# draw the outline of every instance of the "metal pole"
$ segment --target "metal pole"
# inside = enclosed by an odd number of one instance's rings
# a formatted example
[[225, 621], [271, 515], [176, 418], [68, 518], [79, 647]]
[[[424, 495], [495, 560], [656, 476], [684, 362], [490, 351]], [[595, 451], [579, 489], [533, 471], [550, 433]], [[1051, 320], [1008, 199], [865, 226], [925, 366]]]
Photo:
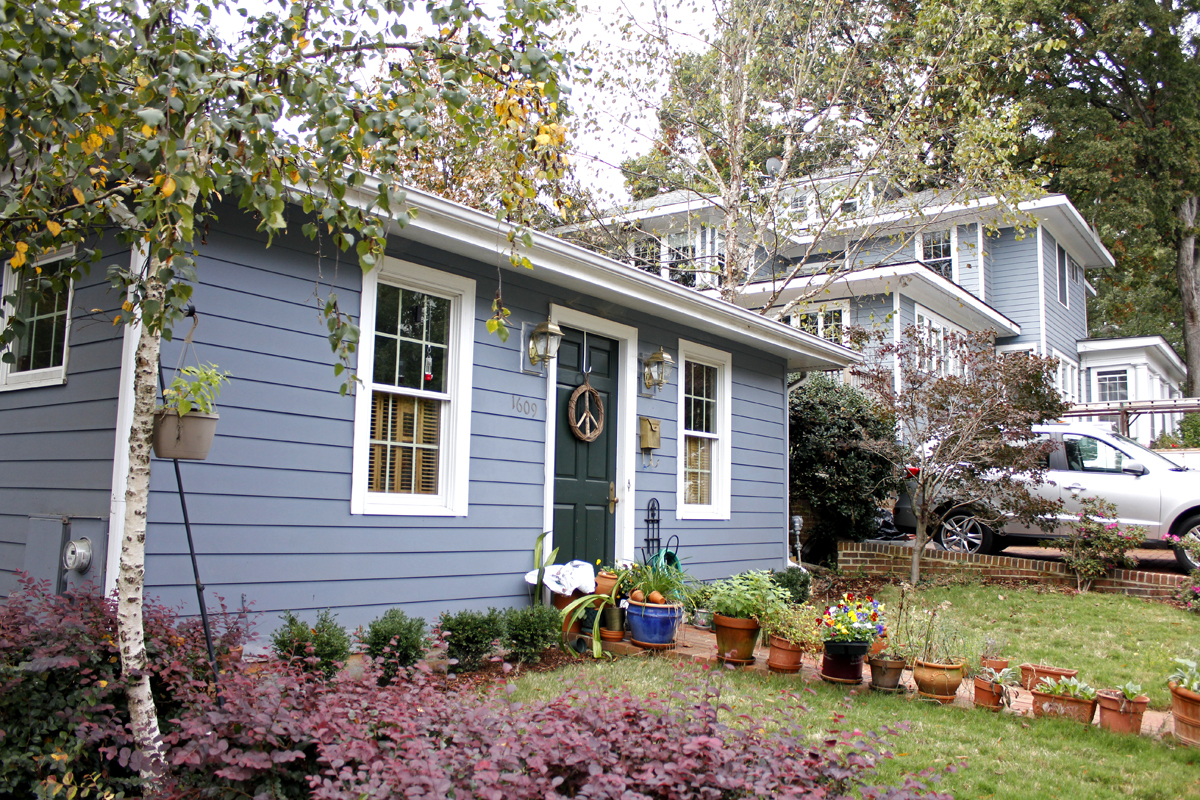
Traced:
[[[185, 495], [178, 459], [173, 459], [174, 469], [193, 572], [204, 634], [209, 658], [213, 673], [213, 679], [218, 707], [223, 707], [224, 703], [219, 687], [219, 671], [203, 592], [205, 587], [201, 582]], [[160, 389], [165, 392], [165, 382], [160, 359], [158, 374]]]

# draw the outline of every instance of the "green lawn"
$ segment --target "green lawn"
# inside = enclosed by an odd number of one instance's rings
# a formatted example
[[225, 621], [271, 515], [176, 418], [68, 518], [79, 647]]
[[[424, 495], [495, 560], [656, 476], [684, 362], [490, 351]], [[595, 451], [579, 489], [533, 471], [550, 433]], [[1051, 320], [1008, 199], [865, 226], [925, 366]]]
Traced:
[[[1020, 717], [939, 705], [820, 683], [802, 684], [795, 677], [701, 669], [662, 658], [638, 657], [610, 663], [588, 661], [556, 673], [523, 676], [517, 680], [515, 699], [528, 700], [557, 696], [570, 678], [612, 686], [627, 686], [635, 694], [670, 693], [681, 678], [692, 684], [715, 680], [734, 713], [724, 713], [729, 725], [747, 724], [742, 713], [753, 719], [753, 725], [769, 728], [776, 724], [777, 712], [803, 701], [808, 711], [803, 717], [815, 738], [831, 728], [875, 730], [905, 722], [910, 729], [890, 740], [894, 757], [880, 766], [880, 783], [899, 783], [903, 774], [966, 760], [966, 767], [944, 777], [939, 788], [961, 798], [1070, 798], [1142, 798], [1149, 800], [1200, 797], [1200, 751], [1143, 736], [1121, 736], [1078, 723]], [[950, 600], [948, 613], [982, 631], [999, 632], [1008, 637], [1013, 663], [1029, 660], [1079, 668], [1081, 677], [1098, 687], [1132, 680], [1142, 683], [1157, 708], [1169, 705], [1163, 684], [1174, 654], [1199, 643], [1200, 619], [1161, 605], [1112, 596], [1077, 596], [976, 586], [965, 586], [923, 591], [924, 598], [936, 603]]]

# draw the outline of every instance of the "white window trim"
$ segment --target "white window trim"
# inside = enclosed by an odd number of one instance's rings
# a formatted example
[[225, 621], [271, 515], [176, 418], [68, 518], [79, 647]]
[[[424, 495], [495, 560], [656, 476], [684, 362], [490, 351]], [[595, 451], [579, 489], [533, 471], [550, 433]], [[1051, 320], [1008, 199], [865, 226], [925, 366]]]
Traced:
[[[61, 366], [14, 373], [10, 371], [11, 364], [0, 361], [0, 392], [65, 384], [70, 350], [69, 346], [72, 323], [72, 313], [75, 282], [71, 281], [68, 289], [66, 317], [63, 340], [63, 357]], [[18, 273], [11, 268], [10, 264], [6, 261], [3, 267], [3, 278], [0, 282], [0, 298], [16, 294]], [[74, 255], [74, 247], [44, 255], [32, 264], [39, 266], [68, 258]], [[17, 310], [11, 303], [4, 303], [2, 309], [4, 322]]]
[[[957, 225], [953, 225], [947, 229], [921, 231], [914, 237], [915, 245], [915, 258], [918, 263], [928, 266], [931, 262], [927, 262], [924, 256], [924, 244], [925, 236], [929, 234], [949, 233], [951, 253], [950, 257], [951, 265], [951, 283], [959, 284], [958, 254], [957, 249]], [[928, 268], [933, 271], [932, 267]]]
[[1078, 360], [1066, 355], [1055, 348], [1051, 348], [1051, 355], [1059, 360], [1058, 374], [1056, 376], [1060, 391], [1067, 400], [1073, 403], [1080, 403], [1080, 366]]
[[[732, 355], [728, 352], [680, 339], [678, 344], [679, 376], [677, 383], [677, 487], [676, 520], [727, 520], [731, 518], [732, 470]], [[717, 368], [717, 445], [713, 460], [712, 504], [685, 504], [685, 469], [686, 451], [684, 421], [685, 397], [685, 370], [687, 362], [695, 362]]]
[[[1095, 402], [1131, 402], [1136, 391], [1135, 376], [1131, 377], [1129, 368], [1116, 366], [1102, 367], [1092, 367], [1091, 381]], [[1101, 400], [1099, 389], [1100, 378], [1102, 373], [1107, 377], [1113, 376], [1119, 373], [1123, 373], [1126, 380], [1127, 400]]]
[[1037, 354], [1037, 344], [1033, 342], [1002, 345], [996, 345], [994, 349], [996, 353], [1001, 354], [1021, 352], [1027, 352], [1033, 354]]
[[[943, 334], [950, 333], [965, 337], [967, 333], [966, 329], [961, 326], [951, 322], [942, 316], [919, 304], [914, 304], [914, 319], [918, 328], [922, 327], [921, 320], [923, 316], [927, 323], [938, 325]], [[939, 365], [938, 374], [944, 375], [951, 371], [957, 372], [961, 370], [961, 365], [954, 363], [944, 365]]]
[[1069, 255], [1063, 246], [1056, 241], [1055, 245], [1056, 287], [1056, 298], [1059, 304], [1065, 308], [1070, 309], [1070, 291], [1069, 287], [1070, 281], [1071, 261]]
[[818, 336], [824, 339], [824, 312], [837, 310], [842, 312], [842, 335], [838, 341], [843, 344], [847, 343], [849, 339], [850, 320], [848, 300], [837, 300], [802, 306], [792, 311], [789, 316], [790, 320], [789, 324], [794, 328], [800, 329], [800, 322], [799, 317], [804, 314], [811, 313], [818, 315]]
[[[466, 516], [468, 511], [471, 410], [476, 281], [385, 256], [383, 264], [363, 275], [358, 356], [359, 373], [366, 385], [359, 386], [356, 393], [353, 443], [351, 513], [365, 515]], [[441, 493], [431, 496], [367, 492], [372, 394], [368, 370], [374, 368], [374, 325], [378, 286], [381, 278], [387, 283], [444, 297], [452, 301], [448, 347], [454, 366], [447, 373], [449, 407], [440, 445], [439, 464]]]

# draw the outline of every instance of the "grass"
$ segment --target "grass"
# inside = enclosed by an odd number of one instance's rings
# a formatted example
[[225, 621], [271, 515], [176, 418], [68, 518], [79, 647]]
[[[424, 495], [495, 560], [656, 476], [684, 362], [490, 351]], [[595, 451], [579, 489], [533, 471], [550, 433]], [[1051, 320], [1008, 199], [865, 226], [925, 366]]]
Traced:
[[[920, 598], [926, 605], [951, 604], [942, 614], [972, 632], [977, 644], [986, 635], [1006, 643], [1002, 653], [1014, 666], [1024, 663], [1043, 664], [1079, 670], [1079, 678], [1097, 688], [1111, 688], [1134, 680], [1150, 698], [1150, 708], [1165, 710], [1171, 706], [1165, 678], [1175, 666], [1172, 659], [1200, 646], [1200, 617], [1162, 604], [1119, 595], [1078, 594], [969, 584], [921, 590]], [[892, 607], [898, 598], [898, 590], [889, 586], [878, 594]]]
[[[726, 724], [773, 728], [781, 711], [803, 702], [811, 737], [832, 729], [882, 730], [905, 722], [908, 728], [889, 740], [894, 757], [880, 763], [878, 783], [899, 784], [905, 775], [929, 768], [941, 770], [964, 759], [966, 767], [944, 774], [938, 789], [960, 798], [1099, 800], [1106, 798], [1161, 800], [1200, 796], [1200, 751], [1143, 736], [1125, 736], [1067, 721], [1031, 718], [951, 707], [820, 683], [802, 684], [794, 677], [695, 668], [660, 658], [628, 658], [613, 663], [588, 661], [570, 669], [578, 680], [628, 688], [635, 694], [667, 696], [681, 679], [693, 684], [715, 681], [733, 712], [723, 712]], [[1007, 638], [1007, 654], [1016, 664], [1027, 661], [1079, 668], [1081, 677], [1099, 688], [1133, 680], [1141, 683], [1159, 709], [1166, 706], [1165, 677], [1176, 654], [1199, 643], [1200, 619], [1165, 606], [1117, 596], [1077, 595], [970, 585], [922, 590], [922, 599], [932, 603], [951, 602], [945, 613], [977, 631]], [[514, 699], [527, 701], [558, 696], [569, 673], [528, 674], [517, 681]], [[896, 597], [889, 589], [880, 595], [893, 603]]]

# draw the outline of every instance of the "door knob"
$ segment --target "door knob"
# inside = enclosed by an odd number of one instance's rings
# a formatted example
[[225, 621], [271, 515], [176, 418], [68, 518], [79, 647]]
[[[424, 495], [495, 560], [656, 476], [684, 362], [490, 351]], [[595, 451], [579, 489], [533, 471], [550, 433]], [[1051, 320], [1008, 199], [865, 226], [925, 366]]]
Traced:
[[608, 504], [608, 509], [610, 514], [615, 513], [615, 507], [619, 500], [616, 495], [615, 488], [615, 482], [610, 482]]

